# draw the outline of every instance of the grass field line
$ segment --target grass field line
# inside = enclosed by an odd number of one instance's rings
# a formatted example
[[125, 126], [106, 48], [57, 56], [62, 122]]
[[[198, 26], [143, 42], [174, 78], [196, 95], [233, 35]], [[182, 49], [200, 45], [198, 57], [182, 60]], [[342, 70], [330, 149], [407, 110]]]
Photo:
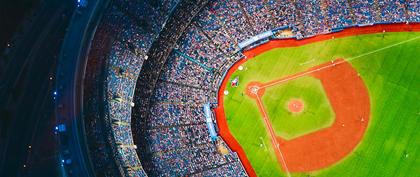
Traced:
[[300, 66], [305, 65], [311, 63], [315, 61], [315, 59], [311, 59], [311, 60], [306, 61], [302, 63], [299, 63]]
[[314, 72], [314, 70], [310, 70], [312, 71], [305, 71], [288, 77], [280, 79], [276, 81], [266, 84], [265, 84], [259, 88], [261, 88], [261, 89], [269, 87], [285, 82], [296, 79], [300, 77], [302, 77], [306, 75]]
[[263, 119], [266, 125], [270, 135], [272, 142], [273, 146], [275, 147], [275, 151], [277, 151], [280, 156], [281, 160], [281, 162], [284, 166], [286, 173], [288, 177], [291, 177], [291, 175], [288, 168], [282, 152], [279, 146], [276, 136], [272, 127], [271, 124], [268, 119], [268, 115], [260, 98], [258, 94], [256, 96], [258, 104], [258, 106], [260, 109], [263, 115]]
[[390, 48], [404, 44], [415, 40], [420, 39], [420, 36], [419, 36], [406, 40], [390, 45], [384, 47], [368, 52], [352, 57], [336, 62], [330, 64], [316, 69], [302, 72], [285, 78], [280, 79], [276, 81], [267, 83], [268, 84], [264, 84], [261, 88], [265, 88], [269, 87], [285, 82], [299, 78], [315, 72], [322, 71], [320, 70], [326, 69], [345, 62], [349, 62], [362, 57], [379, 52]]
[[386, 46], [382, 48], [377, 49], [369, 52], [365, 53], [352, 57], [348, 58], [347, 60], [348, 62], [365, 56], [378, 52], [384, 50], [400, 45], [410, 42], [415, 40], [420, 39], [420, 36], [419, 36], [406, 40], [390, 45]]

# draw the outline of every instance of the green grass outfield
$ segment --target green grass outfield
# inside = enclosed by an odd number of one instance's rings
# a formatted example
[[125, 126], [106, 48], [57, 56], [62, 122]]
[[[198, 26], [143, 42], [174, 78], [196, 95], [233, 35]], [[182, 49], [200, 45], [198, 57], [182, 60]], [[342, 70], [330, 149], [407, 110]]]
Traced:
[[[269, 137], [254, 99], [249, 98], [244, 92], [246, 85], [252, 81], [258, 81], [263, 83], [289, 75], [337, 58], [347, 59], [363, 55], [349, 62], [356, 68], [367, 85], [371, 101], [371, 119], [367, 130], [361, 143], [356, 147], [355, 151], [342, 160], [330, 167], [315, 172], [307, 173], [313, 176], [349, 176], [354, 177], [375, 176], [379, 177], [392, 176], [405, 176], [410, 177], [420, 174], [420, 138], [419, 134], [420, 120], [420, 39], [382, 50], [377, 50], [388, 46], [420, 36], [420, 33], [387, 33], [383, 39], [381, 34], [364, 35], [342, 38], [315, 43], [295, 48], [286, 48], [274, 49], [257, 56], [244, 64], [245, 69], [234, 73], [230, 79], [239, 76], [240, 85], [235, 88], [228, 86], [229, 95], [224, 98], [224, 105], [229, 129], [241, 145], [258, 176], [286, 176], [280, 167], [270, 143]], [[271, 115], [279, 104], [268, 98], [263, 98], [264, 105]], [[267, 90], [265, 94], [278, 95], [294, 95], [293, 91], [285, 93], [283, 88], [276, 91]], [[292, 173], [292, 176], [305, 176], [308, 174], [298, 173]], [[376, 50], [374, 54], [362, 55]], [[275, 130], [279, 129], [276, 121]], [[283, 83], [286, 87], [289, 83]], [[303, 124], [298, 126], [308, 126]]]

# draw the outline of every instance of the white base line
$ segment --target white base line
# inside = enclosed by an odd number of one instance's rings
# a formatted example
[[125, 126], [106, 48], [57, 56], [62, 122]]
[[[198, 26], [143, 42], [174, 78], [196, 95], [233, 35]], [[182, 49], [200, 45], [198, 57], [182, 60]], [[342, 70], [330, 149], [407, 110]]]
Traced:
[[287, 170], [286, 169], [287, 175], [289, 177], [291, 177], [291, 175], [289, 171], [285, 160], [283, 156], [283, 154], [279, 146], [279, 144], [276, 139], [276, 144], [277, 142], [276, 146], [278, 150], [280, 153], [282, 159], [284, 163], [285, 167]]
[[283, 154], [281, 150], [278, 142], [272, 129], [273, 128], [269, 126], [269, 122], [267, 122], [265, 121], [269, 121], [268, 114], [266, 112], [264, 107], [258, 94], [256, 95], [257, 99], [259, 105], [260, 103], [264, 116], [263, 114], [264, 120], [267, 125], [266, 125], [269, 130], [270, 137], [273, 139], [274, 139], [275, 144], [274, 145], [279, 152], [285, 168], [286, 173], [288, 177], [291, 177], [291, 175], [287, 166], [287, 164], [283, 156]]
[[286, 80], [282, 80], [278, 82], [273, 83], [268, 85], [263, 86], [262, 88], [264, 88], [272, 86], [282, 82], [284, 82], [301, 77], [312, 73], [317, 72], [321, 70], [326, 69], [330, 67], [332, 67], [338, 64], [344, 63], [345, 61], [349, 62], [362, 57], [384, 50], [397, 46], [403, 44], [419, 39], [420, 39], [420, 36], [419, 36], [403, 41], [378, 49], [372, 51], [346, 59], [343, 61], [339, 61], [332, 64], [321, 67], [315, 70], [310, 71], [301, 73], [301, 74], [295, 76], [287, 79]]
[[374, 50], [370, 52], [365, 53], [357, 56], [348, 58], [347, 61], [351, 61], [361, 57], [375, 53], [390, 48], [403, 44], [419, 39], [420, 39], [420, 36], [418, 36], [407, 40], [396, 43], [382, 48]]
[[300, 66], [305, 65], [311, 63], [315, 61], [315, 59], [311, 59], [311, 60], [303, 62], [304, 63], [299, 63]]

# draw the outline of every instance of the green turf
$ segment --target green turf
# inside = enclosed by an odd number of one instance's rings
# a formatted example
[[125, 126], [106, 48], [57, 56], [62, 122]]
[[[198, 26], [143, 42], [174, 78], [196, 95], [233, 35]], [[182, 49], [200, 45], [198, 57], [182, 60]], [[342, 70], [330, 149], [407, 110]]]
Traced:
[[[319, 130], [323, 128], [326, 128], [332, 125], [334, 118], [334, 113], [326, 95], [320, 80], [310, 76], [306, 76], [301, 78], [300, 78], [267, 88], [265, 93], [262, 98], [266, 110], [276, 133], [278, 135], [285, 139], [290, 139]], [[288, 109], [287, 104], [292, 99], [298, 99], [304, 102], [304, 110], [299, 113], [291, 113]]]
[[[371, 119], [365, 136], [354, 152], [339, 162], [328, 168], [309, 173], [314, 176], [348, 176], [355, 177], [372, 176], [376, 177], [397, 176], [415, 176], [420, 174], [420, 137], [418, 131], [420, 124], [420, 39], [392, 47], [380, 50], [385, 47], [420, 36], [420, 33], [386, 33], [384, 38], [379, 34], [354, 36], [315, 43], [295, 48], [274, 49], [258, 56], [244, 64], [245, 70], [235, 72], [232, 77], [240, 76], [240, 85], [234, 89], [228, 86], [229, 94], [225, 99], [225, 108], [229, 129], [244, 149], [253, 167], [259, 176], [285, 176], [277, 162], [274, 152], [271, 148], [269, 137], [263, 123], [254, 100], [242, 94], [248, 82], [255, 81], [265, 82], [292, 74], [337, 58], [355, 58], [350, 63], [356, 68], [367, 85], [371, 101]], [[305, 172], [291, 175], [294, 176], [306, 176]], [[376, 50], [377, 52], [366, 55], [361, 55]]]

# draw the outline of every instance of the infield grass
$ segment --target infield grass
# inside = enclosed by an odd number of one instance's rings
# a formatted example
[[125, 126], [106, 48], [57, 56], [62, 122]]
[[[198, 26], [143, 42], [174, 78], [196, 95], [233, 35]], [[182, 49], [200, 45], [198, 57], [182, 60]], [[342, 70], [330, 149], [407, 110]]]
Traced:
[[[418, 132], [420, 125], [420, 39], [382, 50], [381, 49], [390, 45], [420, 36], [420, 33], [402, 33], [386, 33], [384, 38], [382, 34], [362, 35], [336, 39], [314, 43], [299, 47], [274, 49], [257, 56], [244, 64], [245, 70], [237, 71], [232, 75], [231, 79], [239, 76], [240, 85], [235, 88], [228, 86], [229, 95], [224, 97], [224, 105], [229, 129], [241, 145], [258, 176], [286, 176], [282, 170], [271, 147], [269, 136], [263, 122], [254, 99], [249, 98], [244, 92], [246, 85], [252, 81], [258, 81], [263, 83], [305, 70], [309, 68], [337, 58], [347, 59], [377, 50], [378, 51], [349, 61], [360, 74], [368, 89], [371, 102], [371, 119], [367, 130], [362, 141], [355, 150], [344, 159], [329, 167], [318, 171], [305, 173], [292, 173], [292, 176], [338, 176], [343, 177], [348, 176], [352, 177], [365, 176], [384, 177], [388, 176], [405, 177], [420, 175], [420, 137]], [[279, 103], [274, 100], [263, 98], [266, 110], [275, 110]], [[270, 93], [270, 95], [294, 95], [293, 89], [277, 89], [276, 93]], [[293, 129], [309, 126], [299, 122]], [[281, 126], [282, 121], [274, 121], [273, 127]], [[284, 122], [285, 126], [293, 122]], [[308, 120], [307, 124], [315, 124]], [[288, 83], [284, 83], [286, 87]]]
[[[287, 140], [331, 126], [334, 119], [334, 113], [322, 85], [320, 81], [313, 77], [308, 76], [289, 81], [283, 84], [277, 85], [267, 88], [265, 93], [262, 99], [268, 113], [269, 118], [277, 135], [278, 135]], [[291, 113], [288, 109], [288, 102], [292, 99], [300, 99], [304, 104], [304, 108], [302, 112], [298, 113]]]

